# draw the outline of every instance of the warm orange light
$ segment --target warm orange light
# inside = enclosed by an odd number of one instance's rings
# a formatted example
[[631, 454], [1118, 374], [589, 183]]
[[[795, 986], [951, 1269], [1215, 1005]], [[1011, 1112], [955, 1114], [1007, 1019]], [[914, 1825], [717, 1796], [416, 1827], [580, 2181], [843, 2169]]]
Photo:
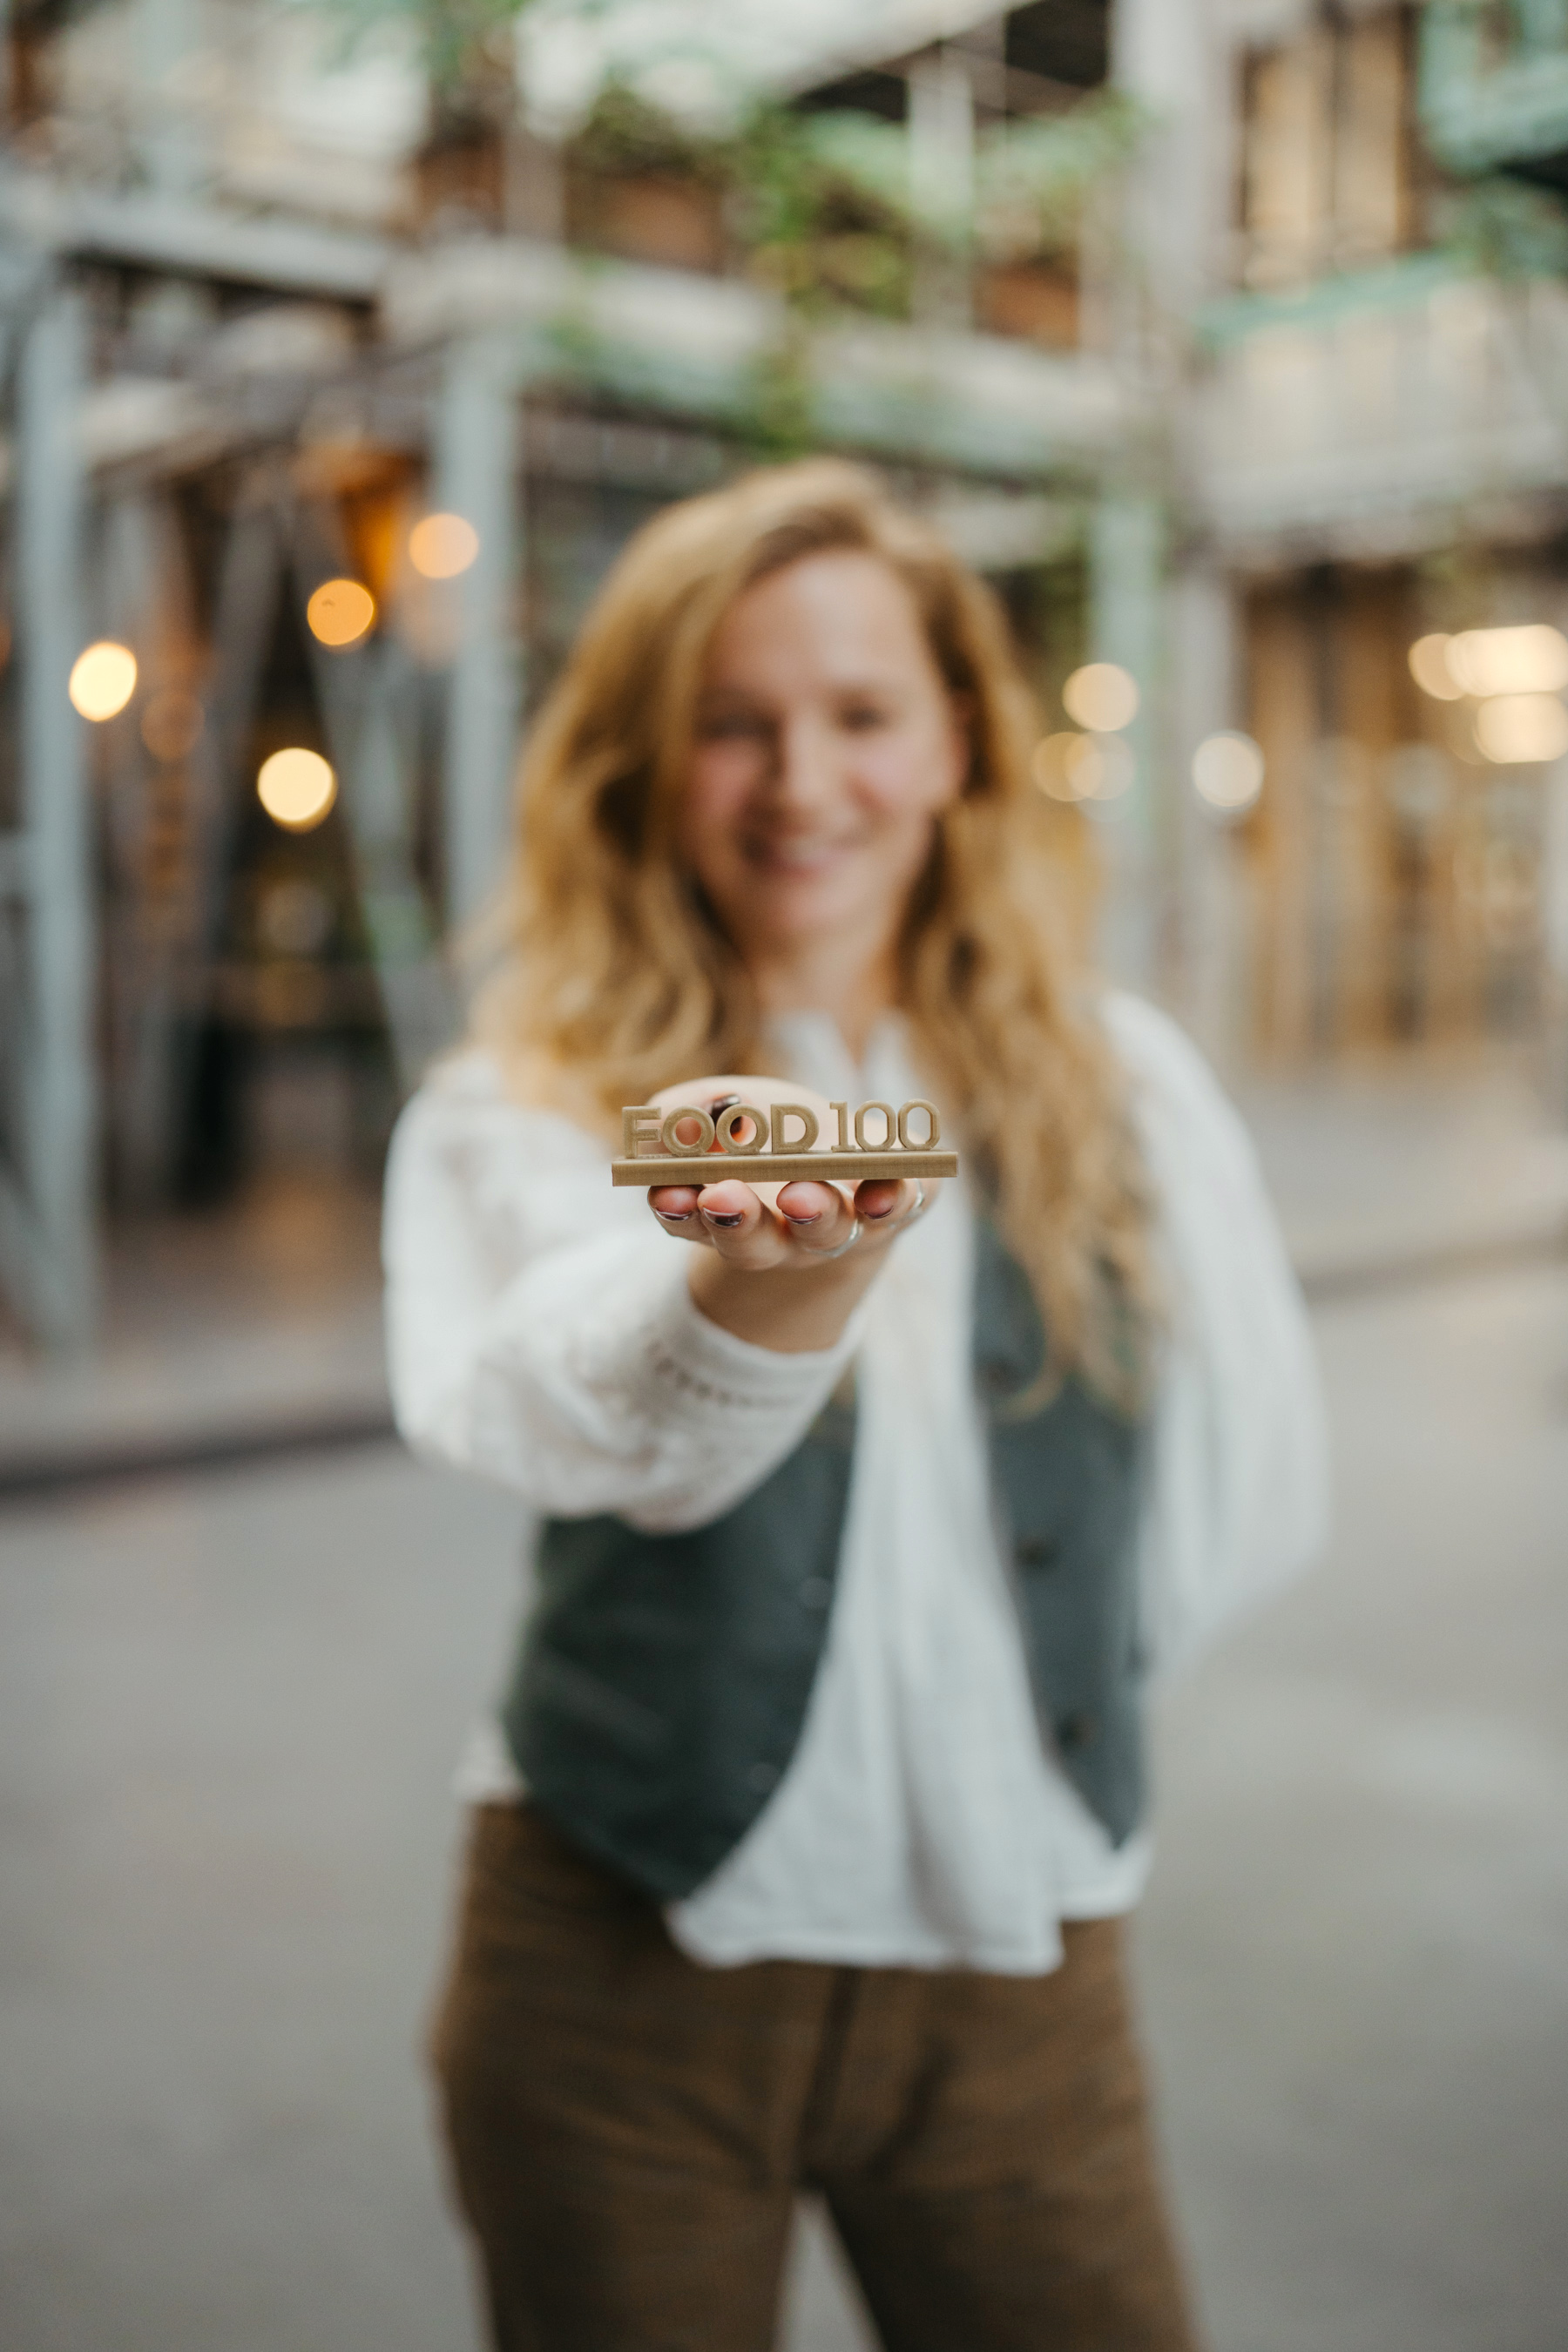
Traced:
[[416, 571], [428, 579], [442, 580], [457, 576], [471, 566], [479, 551], [479, 536], [471, 523], [458, 514], [439, 511], [424, 517], [414, 528], [409, 538], [409, 556]]
[[357, 642], [370, 630], [377, 612], [374, 597], [362, 583], [348, 578], [334, 578], [316, 588], [307, 605], [307, 624], [317, 640], [330, 647], [343, 647]]
[[258, 795], [269, 816], [285, 830], [306, 832], [322, 821], [332, 805], [337, 790], [334, 771], [324, 758], [307, 749], [290, 746], [273, 754], [262, 764], [258, 776]]
[[1482, 701], [1476, 714], [1475, 729], [1478, 744], [1484, 757], [1492, 763], [1535, 763], [1553, 761], [1568, 751], [1568, 710], [1555, 694], [1541, 692], [1500, 695]]
[[1465, 691], [1449, 667], [1448, 655], [1453, 640], [1446, 633], [1432, 633], [1423, 636], [1410, 647], [1407, 658], [1411, 672], [1418, 687], [1427, 695], [1436, 699], [1449, 701], [1460, 698]]
[[1540, 624], [1464, 632], [1451, 640], [1446, 650], [1447, 667], [1464, 691], [1475, 697], [1554, 694], [1568, 686], [1568, 640], [1553, 625]]
[[71, 703], [81, 717], [99, 723], [112, 718], [127, 706], [134, 691], [138, 676], [136, 658], [129, 647], [115, 641], [102, 640], [89, 646], [78, 657], [70, 671], [68, 688]]
[[1081, 667], [1070, 675], [1062, 689], [1063, 707], [1079, 726], [1093, 733], [1115, 732], [1127, 727], [1136, 716], [1140, 702], [1139, 688], [1128, 671], [1110, 662], [1093, 662]]

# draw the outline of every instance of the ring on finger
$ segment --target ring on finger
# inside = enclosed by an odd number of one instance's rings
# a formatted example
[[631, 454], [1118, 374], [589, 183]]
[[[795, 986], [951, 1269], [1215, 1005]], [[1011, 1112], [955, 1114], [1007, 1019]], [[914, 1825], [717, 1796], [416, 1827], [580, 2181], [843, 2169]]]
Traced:
[[849, 1234], [842, 1243], [832, 1250], [809, 1253], [817, 1260], [825, 1262], [840, 1257], [854, 1245], [860, 1236], [862, 1230], [862, 1221], [857, 1216], [853, 1221]]

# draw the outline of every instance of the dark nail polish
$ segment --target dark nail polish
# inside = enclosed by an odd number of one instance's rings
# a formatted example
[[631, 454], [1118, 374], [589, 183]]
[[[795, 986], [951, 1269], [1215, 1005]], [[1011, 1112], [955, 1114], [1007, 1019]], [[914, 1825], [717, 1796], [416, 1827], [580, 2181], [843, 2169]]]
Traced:
[[874, 1210], [868, 1208], [861, 1208], [857, 1212], [863, 1221], [879, 1221], [892, 1213], [891, 1208]]
[[656, 1209], [654, 1213], [661, 1221], [669, 1223], [683, 1223], [690, 1220], [693, 1212], [672, 1213]]
[[796, 1226], [808, 1226], [819, 1222], [821, 1213], [810, 1213], [804, 1215], [780, 1210], [781, 1213], [787, 1222]]
[[728, 1228], [738, 1226], [742, 1223], [742, 1214], [739, 1213], [731, 1214], [708, 1212], [702, 1212], [708, 1222], [714, 1225]]

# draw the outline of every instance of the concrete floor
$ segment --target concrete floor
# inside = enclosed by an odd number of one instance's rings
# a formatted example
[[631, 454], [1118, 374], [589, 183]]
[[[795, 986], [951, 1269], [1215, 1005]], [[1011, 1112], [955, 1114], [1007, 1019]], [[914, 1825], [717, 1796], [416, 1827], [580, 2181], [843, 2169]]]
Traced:
[[1556, 2352], [1568, 2345], [1568, 1270], [1559, 1265], [1321, 1308], [1315, 1318], [1329, 1379], [1340, 1466], [1340, 1531], [1328, 1563], [1177, 1687], [1163, 1710], [1162, 1857], [1142, 1924], [1144, 1980], [1178, 2193], [1219, 2352]]
[[[0, 1523], [0, 2333], [6, 2352], [452, 2352], [475, 2344], [462, 2252], [443, 2210], [416, 2050], [437, 1958], [456, 1829], [446, 1779], [468, 1713], [493, 1685], [511, 1601], [512, 1514], [503, 1500], [377, 1452], [13, 1508]], [[1563, 2352], [1568, 2332], [1568, 1269], [1559, 1265], [1341, 1301], [1318, 1315], [1341, 1446], [1342, 1528], [1329, 1564], [1169, 1695], [1161, 1710], [1163, 1854], [1141, 1933], [1141, 1960], [1176, 2191], [1216, 2352]], [[806, 2241], [786, 2336], [791, 2352], [848, 2352], [861, 2342], [819, 2242]]]

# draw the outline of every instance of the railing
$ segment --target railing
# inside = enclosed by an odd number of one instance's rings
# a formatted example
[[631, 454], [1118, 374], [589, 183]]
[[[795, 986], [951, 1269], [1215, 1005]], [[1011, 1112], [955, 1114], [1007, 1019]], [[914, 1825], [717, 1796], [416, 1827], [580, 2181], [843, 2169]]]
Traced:
[[1448, 169], [1468, 176], [1510, 166], [1541, 166], [1568, 155], [1568, 0], [1520, 0], [1509, 13], [1509, 37], [1499, 42], [1499, 12], [1480, 0], [1432, 0], [1422, 17], [1418, 94], [1421, 121], [1432, 151]]
[[1454, 518], [1468, 502], [1568, 489], [1568, 286], [1553, 278], [1506, 283], [1460, 272], [1442, 257], [1429, 256], [1356, 278], [1340, 278], [1295, 297], [1239, 299], [1219, 307], [1206, 321], [1213, 364], [1197, 403], [1196, 454], [1202, 503], [1223, 538], [1336, 530], [1346, 549], [1394, 555], [1430, 539], [1436, 519]]

